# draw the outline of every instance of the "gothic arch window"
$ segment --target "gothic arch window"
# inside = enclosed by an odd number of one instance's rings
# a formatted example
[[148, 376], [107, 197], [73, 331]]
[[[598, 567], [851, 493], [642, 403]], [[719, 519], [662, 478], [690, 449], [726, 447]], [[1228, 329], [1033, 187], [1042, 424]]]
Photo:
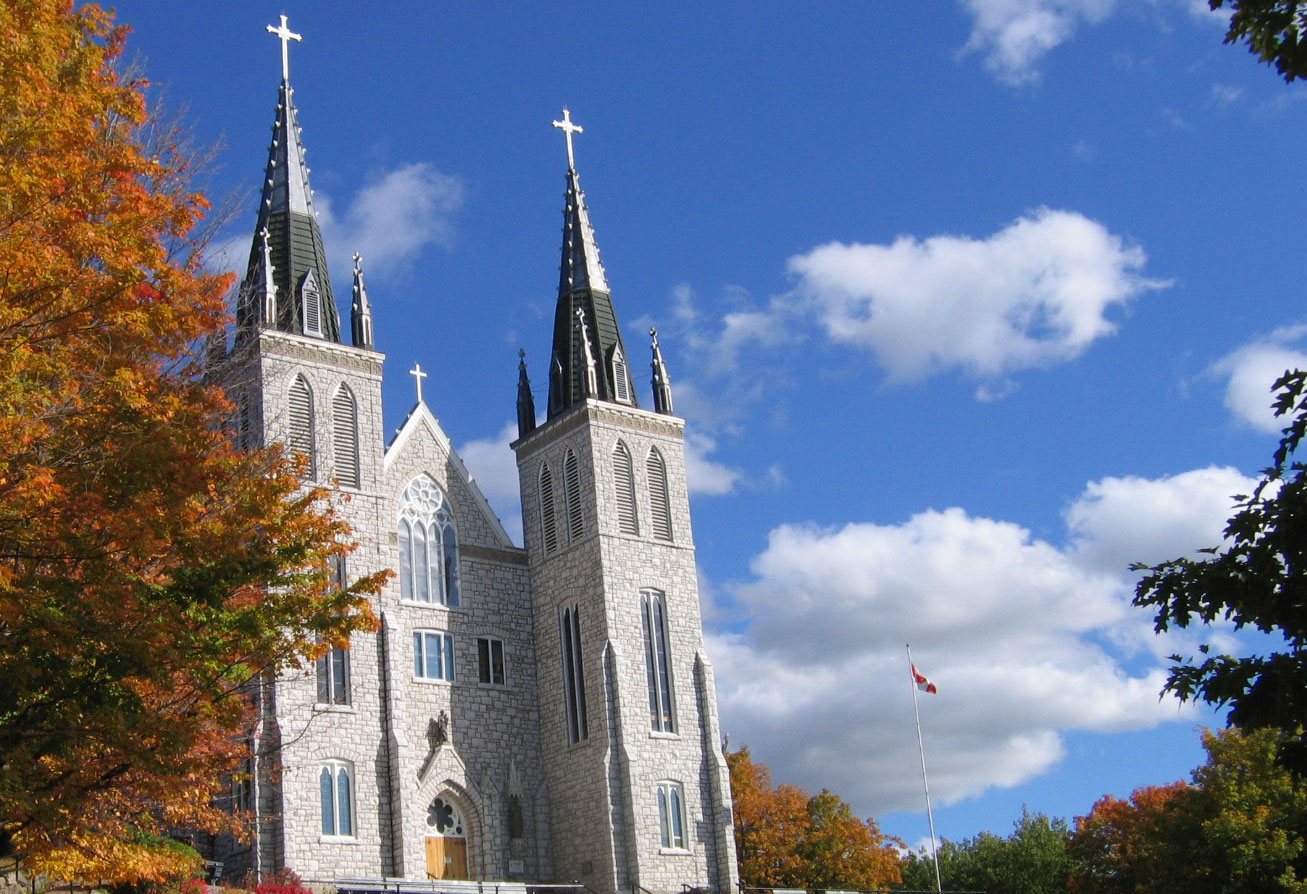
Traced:
[[507, 802], [507, 812], [506, 823], [508, 836], [511, 840], [522, 839], [525, 833], [525, 822], [521, 796], [515, 793], [509, 795]]
[[573, 605], [562, 608], [559, 613], [565, 708], [568, 740], [571, 745], [588, 740], [588, 725], [580, 632], [579, 605]]
[[355, 836], [353, 792], [353, 765], [348, 761], [332, 759], [324, 762], [321, 766], [319, 774], [320, 794], [321, 827], [323, 836], [350, 837]]
[[321, 295], [314, 272], [311, 268], [304, 276], [300, 288], [300, 300], [302, 311], [302, 321], [305, 334], [317, 336], [322, 336], [322, 321], [321, 316], [322, 308]]
[[632, 400], [629, 375], [626, 359], [620, 345], [614, 345], [612, 350], [610, 366], [613, 379], [615, 400], [622, 403], [631, 404]]
[[660, 844], [663, 849], [685, 850], [685, 836], [684, 795], [681, 783], [673, 780], [659, 781], [657, 788], [657, 800], [660, 828]]
[[568, 536], [571, 541], [579, 540], [584, 532], [579, 463], [574, 452], [569, 448], [565, 456], [563, 466], [565, 499], [567, 519]]
[[636, 500], [633, 473], [633, 463], [631, 452], [623, 442], [619, 440], [614, 447], [613, 456], [613, 469], [617, 506], [619, 532], [623, 534], [639, 535], [639, 528], [636, 507]]
[[336, 478], [341, 485], [356, 488], [360, 487], [360, 472], [357, 404], [351, 391], [343, 382], [336, 391], [332, 401], [332, 429]]
[[397, 535], [399, 554], [401, 599], [407, 601], [458, 606], [460, 602], [457, 536], [449, 503], [444, 493], [431, 477], [423, 473], [409, 483], [401, 495]]
[[539, 496], [541, 515], [542, 537], [544, 548], [547, 555], [558, 547], [558, 535], [554, 493], [553, 476], [549, 466], [542, 463], [539, 476]]
[[651, 724], [651, 729], [656, 732], [675, 733], [675, 714], [672, 685], [671, 664], [666, 612], [666, 601], [663, 593], [655, 589], [641, 590], [641, 609]]
[[315, 474], [314, 431], [314, 416], [312, 392], [306, 379], [301, 375], [297, 375], [291, 385], [288, 394], [289, 436], [288, 445], [292, 453], [307, 458], [307, 476], [312, 479]]
[[649, 452], [647, 463], [651, 508], [653, 537], [670, 542], [673, 538], [666, 465], [663, 457], [656, 447]]

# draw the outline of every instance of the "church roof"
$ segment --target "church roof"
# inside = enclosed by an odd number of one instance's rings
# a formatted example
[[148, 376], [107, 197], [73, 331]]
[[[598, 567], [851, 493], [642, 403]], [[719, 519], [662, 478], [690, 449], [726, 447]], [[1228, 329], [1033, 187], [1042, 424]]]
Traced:
[[[308, 168], [286, 60], [287, 39], [301, 39], [287, 29], [284, 15], [280, 29], [268, 26], [283, 42], [283, 69], [253, 245], [237, 311], [238, 329], [264, 327], [341, 342], [341, 323], [330, 280], [322, 236], [313, 205]], [[268, 252], [263, 252], [261, 232], [267, 230]], [[268, 282], [275, 287], [275, 296], [266, 295]], [[265, 268], [269, 261], [273, 269], [270, 277]]]
[[570, 114], [565, 108], [563, 121], [553, 123], [566, 133], [568, 150], [562, 253], [551, 362], [548, 416], [552, 418], [574, 404], [590, 398], [638, 405], [630, 380], [625, 350], [585, 199], [574, 162], [572, 135], [583, 130], [571, 122]]

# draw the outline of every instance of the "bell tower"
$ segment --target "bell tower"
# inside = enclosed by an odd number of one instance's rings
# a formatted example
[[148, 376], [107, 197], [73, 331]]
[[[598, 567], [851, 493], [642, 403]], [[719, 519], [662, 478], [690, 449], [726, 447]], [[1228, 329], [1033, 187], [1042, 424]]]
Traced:
[[577, 881], [603, 893], [642, 887], [652, 892], [678, 892], [686, 885], [730, 893], [736, 881], [728, 774], [721, 745], [713, 671], [704, 649], [683, 445], [684, 421], [672, 415], [671, 387], [655, 334], [653, 344], [654, 411], [639, 408], [628, 359], [575, 163], [574, 136], [583, 132], [566, 111], [554, 125], [565, 133], [568, 157], [561, 266], [551, 354], [547, 419], [538, 427], [525, 362], [519, 364], [517, 456], [533, 603], [542, 750], [551, 807], [554, 877]]

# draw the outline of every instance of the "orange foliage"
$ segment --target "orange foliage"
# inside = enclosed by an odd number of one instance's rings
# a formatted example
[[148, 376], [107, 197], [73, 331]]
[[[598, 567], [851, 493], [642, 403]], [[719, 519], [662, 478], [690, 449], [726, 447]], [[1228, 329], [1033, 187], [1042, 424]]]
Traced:
[[384, 579], [376, 576], [335, 591], [328, 584], [327, 566], [349, 535], [320, 492], [303, 492], [294, 465], [277, 450], [242, 453], [223, 428], [232, 408], [220, 391], [203, 383], [192, 348], [223, 328], [229, 278], [203, 275], [195, 230], [207, 203], [187, 188], [188, 163], [172, 144], [147, 145], [143, 83], [125, 82], [114, 67], [126, 34], [94, 5], [73, 10], [70, 0], [9, 0], [0, 6], [0, 495], [0, 830], [35, 867], [63, 877], [125, 881], [173, 876], [195, 860], [161, 839], [173, 828], [230, 829], [232, 818], [211, 807], [220, 773], [234, 765], [248, 714], [242, 686], [253, 676], [310, 660], [324, 645], [374, 625], [369, 599]]
[[901, 880], [899, 850], [901, 842], [882, 834], [873, 820], [860, 821], [845, 801], [825, 790], [811, 798], [804, 790], [786, 784], [773, 788], [767, 766], [753, 763], [747, 746], [727, 755], [731, 781], [737, 854], [741, 884], [751, 887], [782, 887], [824, 889], [882, 889]]
[[1168, 891], [1184, 877], [1183, 855], [1196, 839], [1192, 828], [1190, 803], [1197, 790], [1182, 781], [1163, 786], [1147, 786], [1135, 790], [1128, 801], [1107, 795], [1095, 803], [1089, 815], [1077, 818], [1069, 850], [1079, 866], [1072, 884], [1074, 890], [1083, 894], [1117, 892], [1128, 894]]

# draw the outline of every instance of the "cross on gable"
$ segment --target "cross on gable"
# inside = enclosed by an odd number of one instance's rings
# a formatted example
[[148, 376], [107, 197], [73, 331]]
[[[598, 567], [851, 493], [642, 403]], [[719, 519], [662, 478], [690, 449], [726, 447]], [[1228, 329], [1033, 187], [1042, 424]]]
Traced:
[[280, 17], [280, 26], [267, 25], [266, 30], [279, 38], [281, 42], [282, 72], [283, 80], [288, 81], [289, 75], [288, 46], [289, 40], [302, 41], [302, 36], [289, 30], [287, 16], [283, 13]]
[[570, 111], [565, 107], [563, 110], [563, 121], [552, 121], [553, 126], [564, 131], [566, 139], [569, 169], [575, 169], [574, 159], [573, 138], [573, 134], [584, 132], [582, 127], [573, 123], [570, 118]]
[[417, 400], [419, 404], [423, 402], [422, 391], [422, 379], [428, 377], [427, 373], [421, 371], [420, 364], [415, 363], [415, 367], [409, 374], [415, 377], [417, 392]]

